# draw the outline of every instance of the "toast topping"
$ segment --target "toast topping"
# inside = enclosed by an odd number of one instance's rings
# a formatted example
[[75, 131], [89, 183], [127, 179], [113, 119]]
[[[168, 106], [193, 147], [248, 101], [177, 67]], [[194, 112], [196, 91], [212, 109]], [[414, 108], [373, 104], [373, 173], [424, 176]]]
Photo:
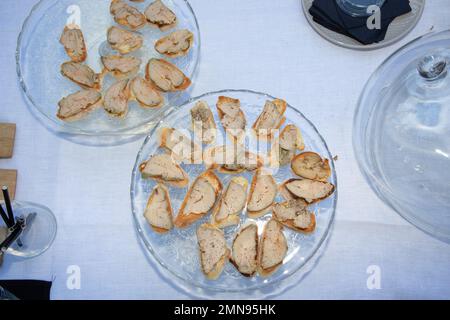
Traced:
[[141, 35], [113, 26], [108, 29], [107, 40], [110, 45], [112, 49], [117, 50], [121, 54], [127, 54], [131, 52], [139, 49], [143, 44], [143, 39]]
[[241, 229], [236, 236], [233, 242], [232, 247], [232, 255], [231, 259], [234, 265], [235, 265], [239, 272], [247, 276], [251, 276], [256, 272], [258, 264], [258, 228], [256, 224], [249, 224], [249, 225]]
[[331, 174], [331, 170], [329, 164], [328, 159], [322, 159], [321, 156], [316, 153], [312, 152], [304, 152], [294, 157], [292, 161], [291, 167], [295, 174], [301, 177], [308, 179], [321, 181], [325, 181], [329, 178]]
[[265, 172], [260, 169], [258, 169], [255, 173], [252, 181], [252, 185], [249, 198], [247, 210], [251, 212], [256, 212], [264, 210], [270, 207], [273, 203], [277, 194], [277, 186], [273, 177], [269, 174]]
[[140, 105], [142, 107], [150, 107], [154, 108], [156, 107], [160, 107], [164, 101], [163, 96], [154, 88], [150, 82], [143, 78], [138, 76], [133, 79], [130, 84], [131, 93]]
[[168, 29], [174, 26], [177, 22], [176, 15], [159, 0], [156, 0], [148, 6], [144, 13], [146, 18], [149, 23], [158, 27], [162, 30]]
[[205, 274], [209, 274], [213, 272], [217, 267], [220, 262], [228, 255], [228, 251], [224, 235], [222, 231], [207, 224], [202, 224], [197, 230], [197, 237], [200, 251], [201, 263], [202, 269]]
[[276, 99], [272, 101], [266, 101], [264, 108], [261, 114], [253, 125], [253, 129], [255, 129], [258, 135], [271, 135], [271, 130], [278, 129], [285, 120], [284, 115], [286, 108], [286, 102], [280, 99]]
[[171, 151], [171, 155], [177, 160], [181, 161], [185, 161], [189, 163], [200, 163], [202, 159], [201, 148], [198, 144], [194, 143], [191, 139], [182, 133], [178, 130], [171, 128], [162, 128], [160, 134], [160, 146], [167, 149]]
[[134, 30], [143, 27], [146, 23], [146, 19], [144, 15], [138, 9], [127, 4], [121, 0], [112, 0], [110, 7], [110, 11], [113, 16], [115, 21], [119, 24], [127, 27]]
[[141, 63], [141, 59], [131, 56], [109, 55], [111, 56], [105, 56], [101, 57], [102, 62], [106, 69], [110, 72], [112, 72], [118, 75], [128, 74], [137, 72]]
[[61, 71], [62, 75], [84, 88], [95, 88], [95, 89], [99, 88], [99, 78], [97, 74], [87, 65], [70, 61], [71, 62], [66, 62], [61, 65]]
[[185, 171], [174, 161], [170, 155], [166, 154], [159, 154], [153, 156], [147, 161], [140, 166], [140, 170], [144, 178], [155, 178], [160, 179], [164, 181], [183, 181], [187, 180], [187, 175]]
[[128, 80], [121, 80], [112, 85], [105, 93], [103, 105], [106, 112], [113, 116], [120, 117], [125, 116], [128, 111], [129, 90], [128, 87]]
[[213, 115], [209, 107], [206, 102], [202, 101], [198, 101], [195, 105], [191, 110], [191, 114], [193, 127], [195, 135], [199, 137], [203, 143], [209, 144], [215, 141], [216, 137], [216, 126]]
[[286, 189], [293, 198], [300, 198], [304, 200], [309, 203], [324, 199], [330, 195], [334, 192], [334, 185], [330, 183], [326, 182], [318, 181], [307, 179], [294, 179], [287, 181], [284, 185]]
[[187, 200], [186, 205], [183, 211], [183, 215], [194, 214], [203, 214], [207, 212], [214, 206], [216, 199], [216, 193], [214, 188], [206, 178], [199, 177], [194, 183], [191, 187], [189, 198]]
[[153, 59], [155, 58], [149, 60], [146, 70], [146, 79], [151, 81], [157, 87], [163, 91], [169, 91], [167, 92], [182, 90], [186, 89], [191, 83], [190, 79], [185, 76], [183, 72], [174, 65], [162, 59]]
[[220, 96], [216, 105], [218, 112], [222, 125], [228, 133], [235, 137], [242, 133], [245, 130], [246, 122], [245, 116], [243, 112], [240, 108], [240, 100], [222, 96]]
[[83, 62], [87, 59], [87, 54], [86, 47], [82, 31], [81, 31], [78, 26], [70, 29], [67, 25], [64, 29], [62, 34], [60, 38], [60, 42], [64, 47], [66, 52], [73, 62]]
[[160, 39], [155, 43], [155, 50], [161, 54], [165, 55], [171, 58], [173, 58], [186, 55], [190, 49], [192, 45], [194, 36], [189, 30], [184, 29], [178, 30], [173, 32], [167, 36]]
[[170, 202], [169, 194], [167, 188], [160, 184], [158, 184], [153, 190], [144, 213], [144, 216], [150, 225], [155, 228], [162, 229], [167, 231], [173, 228], [172, 214], [172, 210]]
[[303, 150], [305, 146], [299, 129], [294, 125], [287, 125], [282, 131], [280, 134], [279, 139], [280, 148], [287, 150], [294, 151], [298, 149], [299, 150]]
[[261, 241], [261, 251], [260, 264], [262, 269], [268, 269], [273, 268], [281, 264], [283, 260], [286, 255], [288, 247], [287, 245], [287, 241], [283, 233], [283, 229], [281, 225], [275, 220], [269, 220], [265, 226]]
[[219, 222], [226, 219], [229, 215], [239, 215], [245, 206], [246, 202], [247, 194], [247, 182], [243, 177], [238, 177], [232, 179], [229, 184], [220, 201], [217, 214], [215, 216], [215, 220]]
[[63, 120], [69, 121], [79, 119], [88, 113], [101, 99], [101, 94], [93, 89], [87, 90], [82, 90], [65, 97], [58, 103], [59, 107], [57, 117]]

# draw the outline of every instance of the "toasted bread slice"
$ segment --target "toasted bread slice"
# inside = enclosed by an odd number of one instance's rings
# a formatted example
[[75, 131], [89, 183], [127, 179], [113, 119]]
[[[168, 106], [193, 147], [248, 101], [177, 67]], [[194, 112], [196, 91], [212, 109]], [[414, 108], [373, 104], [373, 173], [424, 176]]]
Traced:
[[289, 164], [295, 155], [297, 150], [303, 150], [305, 146], [303, 140], [300, 130], [296, 126], [291, 124], [286, 126], [281, 132], [279, 136], [278, 140], [273, 143], [270, 153], [270, 162], [271, 166], [283, 166]]
[[86, 65], [81, 63], [77, 63], [71, 61], [61, 64], [61, 74], [81, 87], [87, 89], [100, 89], [100, 79], [99, 75], [94, 72], [90, 67]]
[[162, 184], [158, 184], [153, 190], [150, 196], [144, 213], [144, 217], [155, 232], [160, 233], [165, 233], [169, 231], [173, 228], [173, 215], [171, 203], [168, 189]]
[[328, 159], [322, 159], [321, 156], [316, 153], [312, 152], [304, 152], [294, 157], [291, 163], [291, 167], [294, 173], [299, 176], [306, 179], [322, 181], [327, 181], [331, 175], [331, 171]]
[[156, 0], [149, 5], [145, 11], [144, 14], [146, 18], [150, 25], [157, 27], [161, 30], [165, 31], [176, 26], [177, 22], [177, 18], [175, 14], [166, 6], [165, 6], [163, 2], [159, 0]]
[[221, 228], [239, 224], [240, 218], [239, 216], [246, 204], [247, 196], [248, 181], [242, 177], [233, 177], [225, 190], [220, 198], [220, 199], [212, 214], [211, 219], [211, 223]]
[[193, 183], [187, 193], [182, 203], [175, 221], [175, 226], [179, 228], [184, 228], [190, 225], [204, 216], [213, 208], [222, 189], [222, 185], [218, 177], [211, 170], [207, 170], [197, 177], [197, 178]]
[[154, 88], [151, 82], [137, 75], [130, 83], [131, 98], [137, 101], [141, 107], [146, 108], [158, 108], [162, 106], [164, 102], [164, 98], [159, 91]]
[[112, 72], [113, 76], [120, 79], [128, 77], [138, 72], [139, 68], [141, 64], [141, 59], [132, 56], [110, 55], [108, 56], [102, 56], [101, 60], [107, 72]]
[[153, 179], [160, 182], [165, 182], [173, 186], [178, 187], [183, 187], [188, 184], [189, 180], [187, 173], [177, 164], [169, 154], [161, 154], [152, 156], [149, 160], [142, 163], [139, 168], [141, 172], [143, 178], [148, 178]]
[[217, 169], [220, 173], [229, 174], [237, 174], [246, 171], [253, 171], [263, 166], [264, 160], [262, 157], [235, 145], [223, 145], [221, 146], [217, 146], [206, 149], [203, 155], [203, 160], [205, 164], [213, 169]]
[[87, 57], [87, 52], [84, 37], [80, 27], [76, 25], [66, 26], [65, 27], [62, 34], [60, 38], [60, 42], [64, 47], [67, 54], [73, 62], [79, 63], [85, 61]]
[[247, 208], [247, 213], [249, 217], [253, 218], [257, 218], [267, 213], [271, 208], [273, 204], [277, 194], [277, 185], [272, 175], [268, 172], [260, 168], [256, 170], [252, 180], [248, 201]]
[[178, 67], [171, 63], [165, 60], [161, 59], [151, 58], [146, 67], [146, 79], [152, 82], [154, 86], [165, 92], [172, 92], [184, 90], [191, 85], [191, 81]]
[[116, 117], [125, 117], [128, 111], [128, 102], [130, 98], [130, 91], [128, 86], [129, 80], [125, 79], [126, 80], [121, 80], [113, 84], [106, 92], [104, 97], [103, 106], [105, 111], [110, 115]]
[[280, 203], [276, 203], [273, 207], [273, 213], [272, 215], [274, 219], [291, 229], [292, 229], [298, 232], [309, 233], [313, 232], [315, 228], [316, 224], [315, 217], [314, 213], [307, 210], [308, 203], [301, 199], [295, 199]]
[[193, 43], [194, 39], [193, 33], [186, 29], [184, 29], [175, 31], [164, 37], [158, 40], [155, 44], [155, 50], [160, 53], [170, 58], [174, 58], [184, 56], [188, 53]]
[[246, 119], [245, 115], [240, 106], [240, 100], [224, 96], [219, 96], [218, 100], [216, 105], [219, 118], [223, 126], [227, 133], [235, 139], [245, 135]]
[[145, 16], [138, 9], [134, 7], [129, 5], [121, 0], [112, 0], [110, 7], [110, 11], [113, 16], [115, 21], [119, 24], [127, 27], [133, 30], [139, 29], [146, 25], [147, 21]]
[[136, 33], [116, 27], [117, 26], [113, 26], [108, 29], [107, 36], [107, 40], [112, 49], [117, 50], [119, 53], [124, 55], [137, 50], [141, 48], [143, 44], [143, 38], [140, 34]]
[[299, 198], [305, 200], [309, 204], [317, 202], [322, 200], [328, 197], [333, 193], [335, 189], [334, 185], [328, 182], [312, 180], [308, 179], [289, 179], [283, 183], [280, 187], [280, 192], [286, 200], [299, 199]]
[[278, 221], [271, 219], [265, 224], [259, 245], [258, 267], [258, 271], [261, 276], [266, 277], [275, 272], [282, 264], [288, 250], [288, 244], [285, 236], [283, 232], [283, 226]]
[[264, 108], [262, 112], [255, 122], [252, 127], [255, 131], [258, 137], [265, 138], [270, 138], [273, 136], [274, 130], [279, 129], [285, 120], [284, 114], [287, 106], [287, 104], [284, 100], [276, 99], [272, 101], [266, 101]]
[[249, 223], [241, 228], [234, 239], [232, 245], [232, 253], [230, 259], [230, 261], [242, 275], [249, 277], [253, 276], [256, 272], [258, 268], [258, 244], [259, 246], [258, 228], [255, 223]]
[[159, 140], [160, 147], [164, 148], [169, 151], [174, 159], [178, 161], [183, 161], [187, 163], [192, 163], [197, 164], [202, 163], [202, 151], [200, 146], [194, 142], [188, 137], [178, 130], [171, 128], [165, 127], [161, 129], [159, 135]]
[[213, 280], [217, 279], [222, 272], [227, 260], [229, 259], [230, 254], [230, 250], [228, 249], [223, 231], [210, 224], [202, 224], [197, 230], [197, 238], [199, 247], [200, 255], [201, 269], [208, 279]]
[[190, 111], [192, 120], [192, 126], [195, 136], [199, 138], [202, 143], [209, 144], [215, 142], [217, 133], [216, 125], [213, 114], [211, 110], [205, 101], [198, 101]]
[[75, 121], [80, 119], [84, 117], [98, 106], [100, 106], [102, 97], [98, 91], [91, 89], [87, 90], [82, 90], [72, 94], [60, 100], [58, 104], [59, 108], [58, 107], [57, 117], [62, 120], [67, 121]]

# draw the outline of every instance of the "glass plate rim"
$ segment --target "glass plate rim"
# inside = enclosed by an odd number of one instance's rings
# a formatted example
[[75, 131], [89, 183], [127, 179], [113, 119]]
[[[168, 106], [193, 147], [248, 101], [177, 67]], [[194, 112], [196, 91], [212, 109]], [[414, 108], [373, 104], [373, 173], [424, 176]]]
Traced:
[[[33, 107], [33, 111], [37, 110], [40, 116], [41, 116], [55, 126], [61, 129], [61, 123], [57, 120], [50, 117], [38, 107], [30, 93], [24, 80], [20, 62], [21, 56], [21, 48], [22, 38], [26, 28], [27, 28], [31, 18], [44, 2], [50, 0], [40, 0], [33, 6], [23, 22], [18, 36], [16, 42], [15, 58], [16, 62], [16, 71], [20, 86], [22, 92]], [[137, 124], [131, 127], [118, 130], [100, 131], [95, 131], [85, 130], [66, 124], [64, 129], [60, 130], [63, 132], [88, 136], [97, 136], [99, 135], [104, 136], [125, 134], [146, 126], [150, 122], [158, 123], [160, 119], [164, 117], [171, 112], [170, 107], [167, 110], [161, 111], [155, 119]], [[188, 0], [180, 0], [184, 2], [194, 18], [195, 25], [198, 31], [198, 57], [194, 62], [192, 74], [194, 76], [197, 71], [200, 57], [201, 47], [201, 32], [197, 17], [193, 9]]]
[[334, 178], [332, 182], [335, 186], [334, 196], [332, 206], [332, 212], [326, 230], [318, 242], [317, 246], [305, 260], [303, 264], [283, 275], [274, 283], [265, 283], [261, 285], [256, 285], [243, 289], [232, 289], [226, 290], [218, 288], [209, 287], [187, 279], [172, 270], [162, 261], [158, 258], [151, 244], [145, 239], [144, 232], [139, 224], [135, 205], [133, 200], [134, 196], [134, 182], [138, 172], [139, 160], [144, 148], [155, 132], [164, 121], [167, 118], [174, 112], [193, 102], [205, 97], [219, 94], [240, 93], [248, 93], [267, 97], [269, 99], [275, 99], [277, 98], [269, 94], [247, 89], [225, 89], [221, 90], [208, 92], [195, 97], [192, 97], [183, 103], [177, 106], [154, 126], [148, 134], [145, 139], [137, 154], [131, 177], [130, 192], [130, 196], [133, 221], [141, 243], [156, 262], [163, 268], [165, 272], [176, 277], [177, 279], [190, 286], [205, 290], [209, 290], [215, 292], [232, 293], [252, 291], [258, 290], [269, 287], [277, 283], [281, 283], [307, 265], [313, 258], [323, 245], [328, 236], [334, 221], [336, 212], [338, 197], [338, 180], [333, 157], [325, 140], [316, 127], [303, 113], [287, 103], [287, 107], [304, 119], [317, 135], [327, 151], [327, 156], [330, 162]]

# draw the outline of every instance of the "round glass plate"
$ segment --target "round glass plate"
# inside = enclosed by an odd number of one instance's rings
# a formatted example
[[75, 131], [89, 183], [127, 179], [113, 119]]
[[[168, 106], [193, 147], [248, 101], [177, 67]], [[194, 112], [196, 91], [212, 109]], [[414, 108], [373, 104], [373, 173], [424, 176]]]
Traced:
[[[196, 295], [202, 295], [202, 289], [214, 293], [234, 293], [229, 298], [251, 293], [253, 298], [273, 293], [273, 290], [261, 291], [265, 288], [279, 283], [300, 270], [311, 260], [323, 243], [330, 229], [334, 216], [337, 198], [337, 191], [324, 201], [319, 202], [310, 208], [316, 213], [317, 225], [316, 229], [310, 236], [285, 229], [289, 250], [281, 268], [267, 279], [259, 276], [248, 278], [243, 276], [228, 262], [221, 276], [215, 281], [207, 280], [200, 268], [196, 232], [197, 227], [211, 218], [207, 215], [186, 229], [174, 229], [165, 235], [156, 234], [148, 225], [143, 215], [150, 194], [155, 185], [154, 180], [142, 179], [139, 169], [140, 164], [154, 154], [159, 153], [158, 134], [160, 128], [171, 127], [181, 130], [190, 128], [191, 124], [190, 109], [200, 100], [205, 101], [210, 107], [217, 123], [218, 137], [226, 135], [219, 121], [215, 106], [219, 96], [223, 95], [239, 99], [247, 120], [247, 128], [255, 121], [261, 112], [266, 100], [274, 100], [272, 96], [262, 93], [244, 90], [226, 90], [206, 94], [192, 99], [176, 108], [151, 131], [138, 154], [132, 175], [131, 192], [132, 213], [139, 236], [147, 252], [172, 282], [180, 284]], [[311, 122], [289, 104], [285, 114], [287, 124], [295, 124], [300, 128], [306, 145], [305, 150], [312, 150], [329, 159], [332, 171], [330, 182], [336, 186], [336, 175], [332, 157], [324, 140]], [[265, 221], [270, 220], [270, 213], [256, 220], [248, 219], [244, 211], [241, 215], [240, 225], [226, 228], [225, 234], [229, 247], [237, 231], [245, 221], [257, 221], [260, 233]], [[188, 188], [170, 188], [170, 195], [174, 214], [176, 214]], [[289, 165], [280, 168], [274, 172], [274, 178], [278, 184], [294, 176]], [[206, 168], [204, 165], [182, 164], [183, 169], [188, 173], [191, 182]], [[235, 175], [225, 175], [216, 172], [225, 187]], [[246, 172], [239, 175], [250, 181], [253, 173]], [[216, 145], [222, 145], [230, 142], [217, 139]], [[257, 152], [250, 146], [253, 144], [245, 142], [250, 151]], [[283, 281], [283, 287], [288, 286], [287, 281]], [[279, 194], [276, 201], [283, 201]], [[187, 135], [190, 131], [182, 131]]]
[[369, 45], [364, 45], [353, 39], [324, 27], [321, 25], [313, 21], [313, 18], [309, 12], [314, 0], [301, 0], [304, 13], [308, 21], [314, 30], [327, 40], [335, 44], [346, 48], [360, 50], [373, 50], [388, 46], [398, 41], [404, 37], [413, 29], [420, 19], [422, 15], [425, 5], [425, 0], [410, 0], [410, 5], [412, 10], [410, 13], [397, 17], [390, 25], [383, 41]]
[[[41, 0], [33, 8], [24, 23], [18, 39], [16, 56], [17, 62], [17, 71], [21, 86], [30, 103], [30, 106], [46, 124], [60, 132], [89, 135], [137, 134], [145, 132], [149, 127], [170, 111], [170, 106], [175, 105], [177, 101], [187, 91], [165, 94], [165, 103], [162, 107], [153, 109], [139, 107], [135, 101], [129, 103], [129, 112], [124, 119], [110, 117], [100, 107], [81, 120], [73, 122], [64, 122], [56, 117], [59, 99], [80, 90], [80, 87], [61, 75], [60, 66], [63, 62], [70, 60], [59, 40], [65, 25], [69, 23], [75, 23], [80, 25], [85, 39], [88, 56], [86, 63], [96, 72], [102, 72], [101, 55], [112, 51], [106, 41], [107, 29], [115, 23], [109, 11], [110, 0]], [[177, 26], [164, 32], [148, 25], [137, 31], [144, 37], [144, 44], [142, 48], [130, 54], [142, 59], [139, 75], [143, 75], [148, 59], [161, 57], [177, 65], [192, 80], [199, 59], [200, 43], [199, 27], [194, 13], [187, 0], [164, 0], [165, 4], [175, 13], [178, 19]], [[177, 29], [189, 29], [194, 35], [194, 43], [187, 56], [171, 59], [162, 56], [154, 50], [154, 41]], [[126, 2], [136, 7], [142, 12], [153, 1], [135, 2]], [[104, 78], [102, 89], [103, 93], [115, 81], [111, 74]]]

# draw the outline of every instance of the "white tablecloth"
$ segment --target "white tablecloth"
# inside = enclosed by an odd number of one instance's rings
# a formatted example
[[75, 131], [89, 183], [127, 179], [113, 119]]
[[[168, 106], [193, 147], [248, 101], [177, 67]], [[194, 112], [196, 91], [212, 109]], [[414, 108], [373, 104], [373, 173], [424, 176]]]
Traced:
[[[190, 0], [201, 26], [202, 48], [199, 71], [193, 92], [194, 96], [210, 91], [228, 88], [246, 88], [269, 93], [283, 98], [301, 110], [319, 129], [333, 153], [340, 157], [336, 164], [339, 183], [339, 198], [335, 225], [327, 248], [315, 268], [304, 280], [276, 297], [280, 299], [315, 298], [450, 298], [450, 246], [432, 238], [407, 223], [377, 198], [365, 182], [357, 166], [352, 149], [352, 119], [358, 96], [365, 82], [377, 66], [392, 52], [414, 38], [430, 31], [450, 29], [450, 5], [447, 0], [428, 0], [422, 20], [407, 37], [390, 47], [370, 52], [351, 51], [330, 44], [313, 31], [304, 17], [299, 0]], [[137, 239], [130, 211], [129, 186], [131, 170], [143, 139], [120, 146], [96, 148], [72, 143], [51, 133], [35, 119], [29, 111], [19, 89], [15, 67], [16, 39], [23, 21], [36, 0], [1, 0], [0, 5], [1, 20], [0, 81], [1, 85], [0, 122], [14, 122], [18, 126], [13, 160], [0, 160], [0, 168], [15, 168], [19, 170], [16, 198], [45, 204], [53, 210], [58, 220], [58, 235], [52, 248], [42, 256], [29, 260], [21, 260], [8, 256], [0, 272], [0, 279], [40, 279], [53, 280], [52, 299], [130, 298], [134, 299], [185, 298], [189, 296], [163, 279], [149, 263]], [[70, 290], [67, 285], [68, 268], [73, 265], [79, 266], [81, 273], [81, 289]], [[380, 288], [370, 290], [367, 285], [371, 265], [380, 271]]]

